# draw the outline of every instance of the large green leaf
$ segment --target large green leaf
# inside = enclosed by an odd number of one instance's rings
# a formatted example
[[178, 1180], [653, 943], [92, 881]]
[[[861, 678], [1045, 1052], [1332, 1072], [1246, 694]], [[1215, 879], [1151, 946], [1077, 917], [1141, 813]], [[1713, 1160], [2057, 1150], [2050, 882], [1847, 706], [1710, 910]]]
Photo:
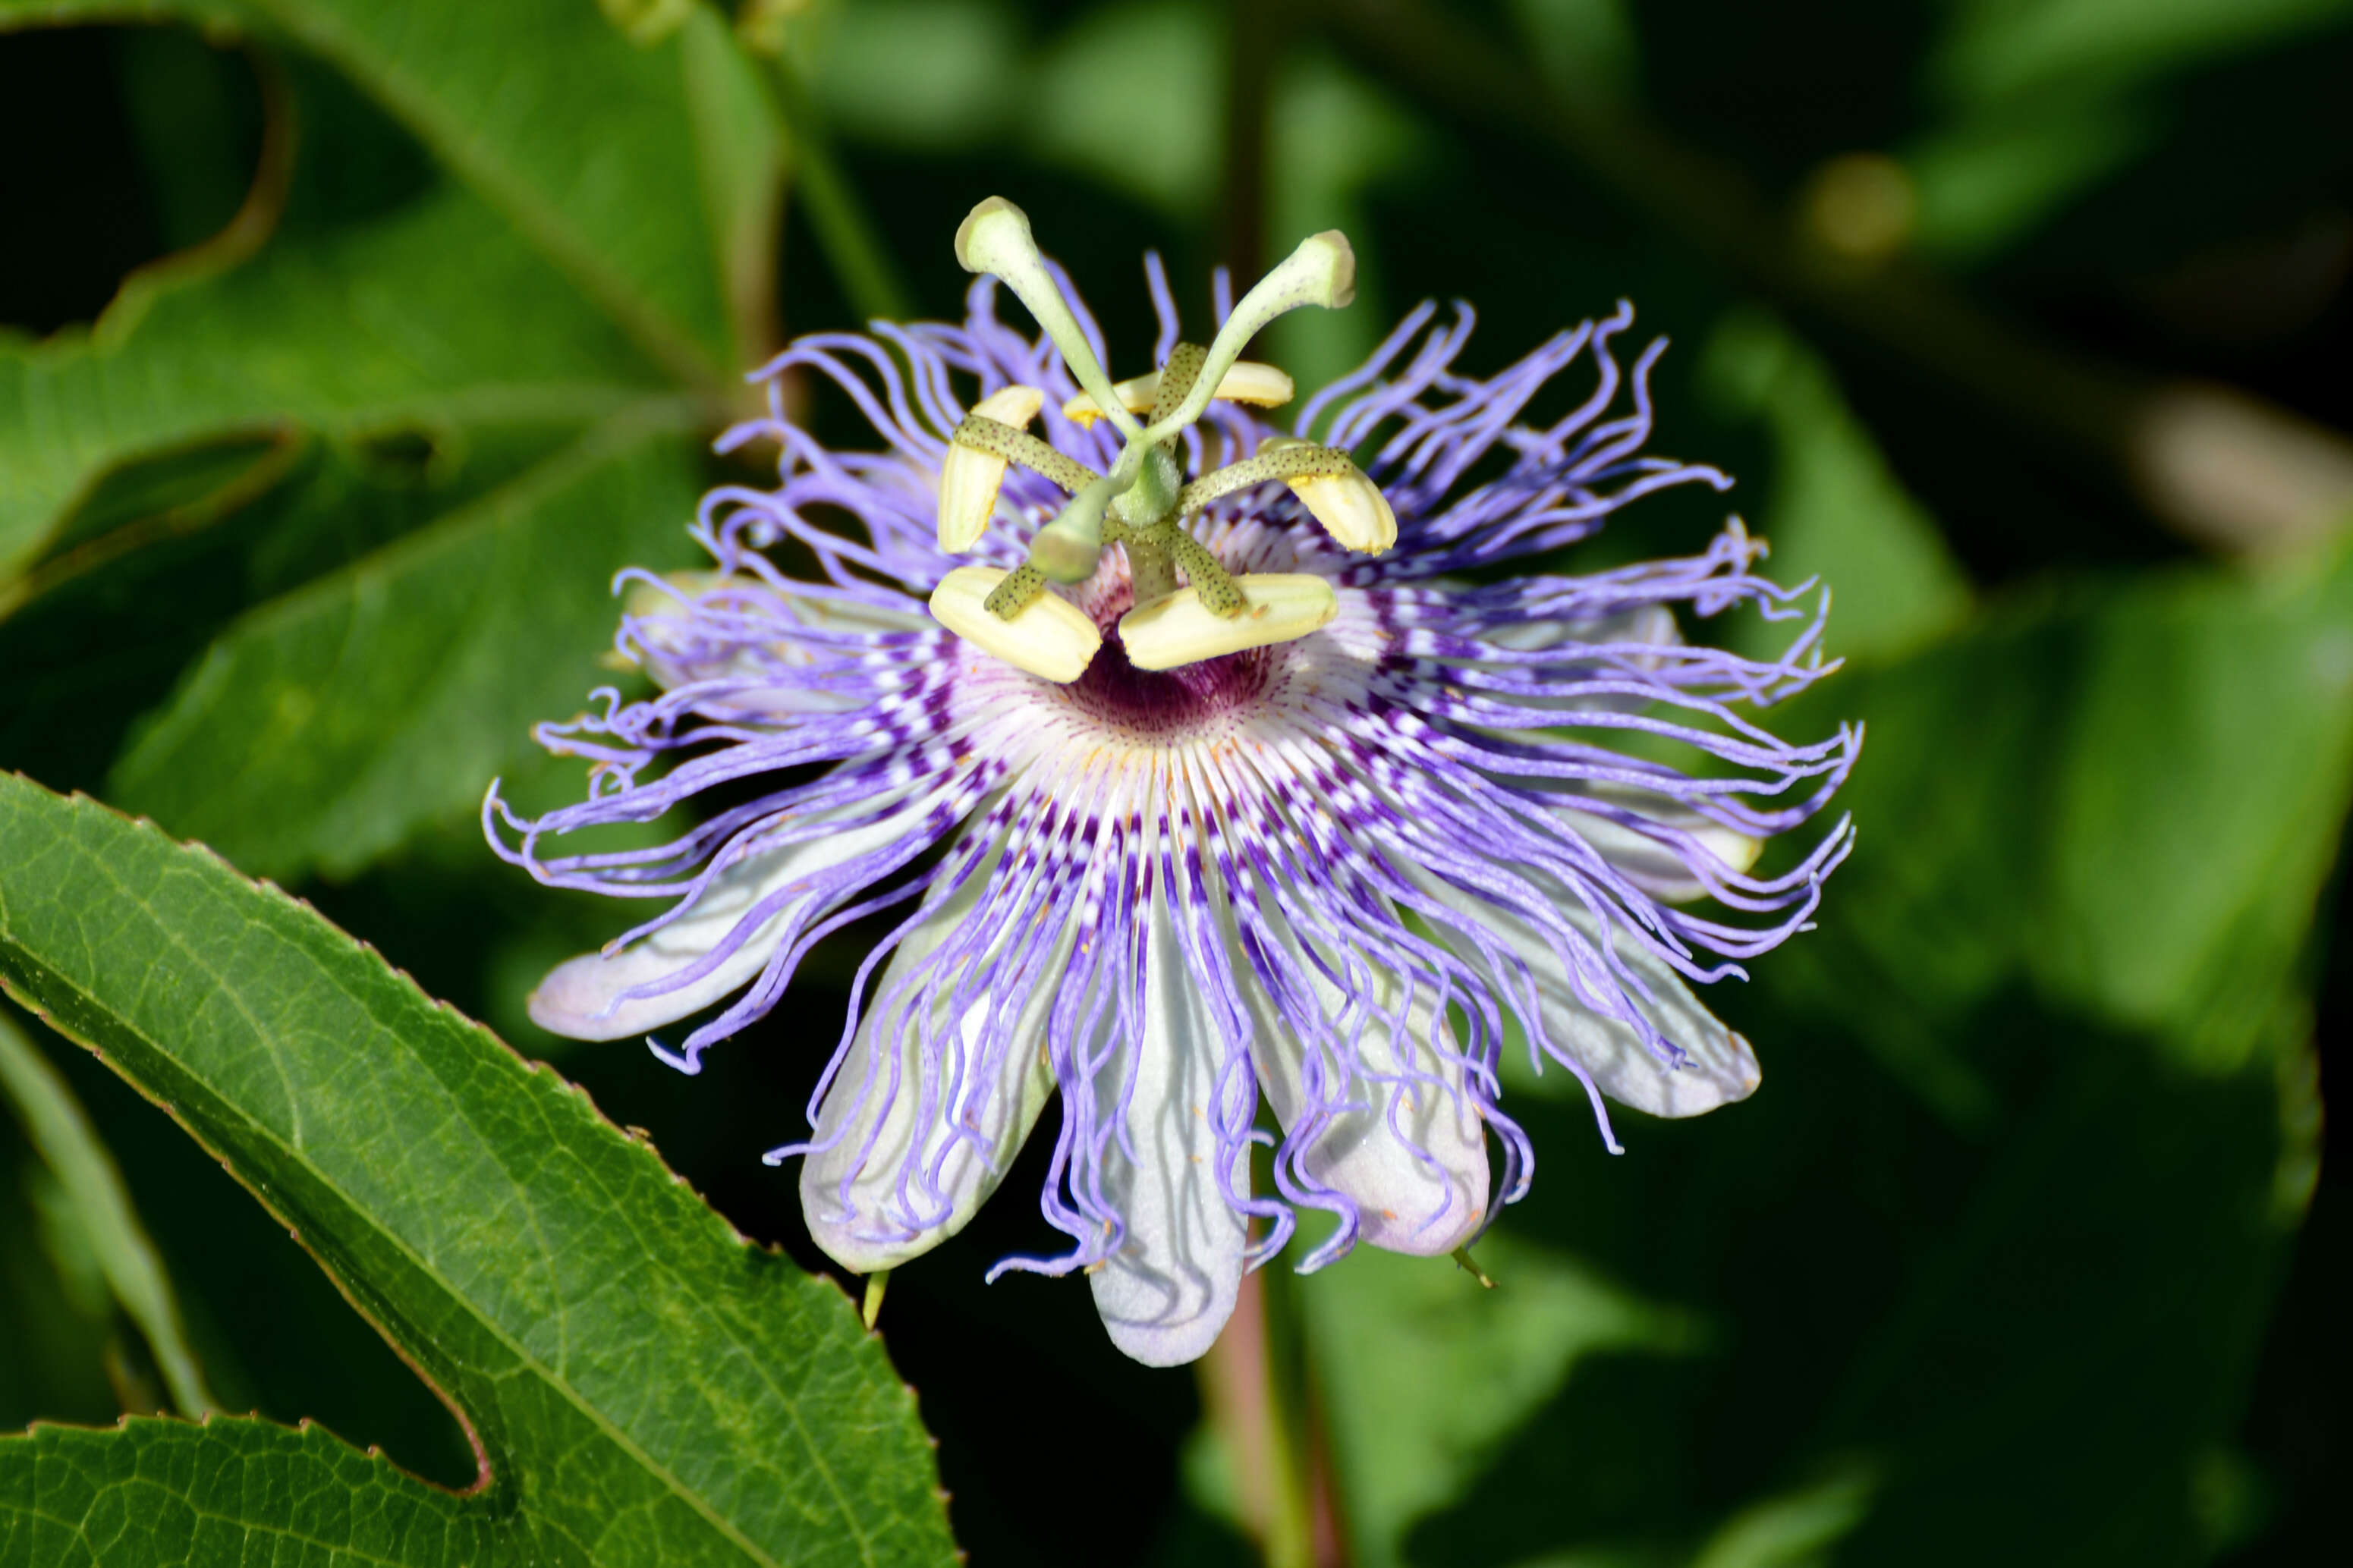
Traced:
[[379, 222], [311, 240], [274, 245], [243, 268], [191, 278], [167, 272], [135, 279], [93, 331], [0, 352], [0, 574], [27, 563], [45, 549], [74, 502], [111, 469], [142, 454], [206, 439], [305, 427], [357, 436], [413, 427], [438, 433], [475, 425], [594, 419], [639, 399], [660, 380], [629, 345], [480, 202], [453, 188]]
[[[1868, 838], [1833, 891], [1837, 942], [1819, 944], [1841, 967], [1822, 994], [1864, 1025], [1878, 1015], [1877, 986], [1949, 1016], [2019, 983], [2116, 1028], [2145, 1032], [2192, 1067], [2232, 1067], [2262, 1034], [2295, 960], [2331, 863], [2353, 773], [2353, 561], [2339, 558], [2264, 576], [2189, 571], [2059, 605], [2011, 605], [1967, 638], [1811, 697], [1789, 722], [1820, 722], [1832, 709], [1868, 717], [1871, 735], [1852, 799]], [[1796, 967], [1811, 964], [1802, 942], [1790, 949]]]
[[617, 569], [632, 563], [663, 564], [681, 552], [698, 484], [678, 408], [658, 403], [595, 428], [577, 442], [432, 525], [251, 611], [227, 630], [126, 751], [110, 778], [109, 798], [208, 844], [248, 870], [290, 880], [314, 868], [345, 877], [398, 843], [419, 825], [477, 806], [487, 782], [530, 752], [533, 723], [578, 708], [596, 648], [608, 642], [615, 612], [607, 588]]
[[279, 1561], [299, 1542], [323, 1562], [671, 1564], [946, 1563], [953, 1553], [913, 1402], [838, 1289], [747, 1243], [566, 1084], [440, 1005], [301, 905], [98, 805], [7, 779], [0, 786], [0, 968], [10, 989], [165, 1106], [297, 1233], [351, 1298], [465, 1416], [480, 1447], [481, 1486], [455, 1500], [313, 1435], [227, 1425], [37, 1436], [0, 1445], [0, 1559], [46, 1563], [98, 1534], [84, 1560], [136, 1565], [130, 1542], [156, 1516], [218, 1521], [219, 1561]]
[[[0, 0], [0, 27], [57, 22], [176, 17], [221, 28], [243, 26], [290, 40], [332, 65], [394, 114], [677, 377], [715, 384], [762, 347], [741, 337], [730, 319], [726, 258], [745, 205], [760, 206], [777, 178], [778, 159], [700, 138], [690, 78], [708, 87], [710, 72], [689, 62], [677, 37], [654, 48], [636, 48], [586, 0], [504, 0], [488, 6], [461, 0]], [[698, 7], [687, 28], [703, 52], [734, 49], [716, 16]]]
[[[717, 255], [732, 195], [713, 216], [701, 182], [681, 176], [700, 164], [680, 39], [649, 49], [632, 46], [596, 6], [575, 0], [503, 0], [491, 6], [462, 0], [246, 0], [294, 39], [333, 64], [386, 107], [675, 372], [707, 382], [731, 374], [754, 346], [733, 341]], [[773, 179], [776, 163], [713, 166], [716, 174]], [[699, 13], [693, 27], [719, 28], [717, 18]]]

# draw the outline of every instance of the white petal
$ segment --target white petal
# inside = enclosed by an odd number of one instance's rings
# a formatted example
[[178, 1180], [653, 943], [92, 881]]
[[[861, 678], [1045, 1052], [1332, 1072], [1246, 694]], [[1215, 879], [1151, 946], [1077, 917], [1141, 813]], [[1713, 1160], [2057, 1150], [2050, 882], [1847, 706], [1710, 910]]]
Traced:
[[[978, 903], [987, 870], [975, 876], [900, 945], [872, 988], [850, 1052], [821, 1105], [815, 1137], [833, 1143], [805, 1157], [799, 1179], [801, 1200], [813, 1239], [831, 1257], [854, 1271], [870, 1274], [921, 1255], [963, 1228], [995, 1188], [1032, 1129], [1055, 1084], [1051, 1066], [1041, 1047], [1045, 1020], [1075, 931], [1066, 932], [1024, 1000], [977, 1104], [954, 1083], [955, 1047], [961, 1046], [967, 1072], [983, 1067], [968, 1054], [980, 1047], [988, 1021], [989, 999], [976, 1000], [955, 1024], [955, 1046], [944, 1039], [951, 1026], [945, 991], [927, 1013], [913, 996], [890, 1010], [898, 1047], [878, 1043], [878, 1010], [897, 986], [949, 940]], [[929, 1035], [941, 1058], [936, 1098], [927, 1106], [923, 1090], [924, 1043]], [[987, 1147], [947, 1136], [952, 1118], [961, 1118]], [[908, 1236], [911, 1205], [927, 1220], [945, 1204], [944, 1215]], [[900, 1188], [911, 1148], [920, 1150], [903, 1199]]]
[[[1258, 406], [1278, 406], [1290, 401], [1294, 395], [1293, 379], [1277, 367], [1255, 362], [1238, 361], [1220, 381], [1215, 397]], [[1156, 401], [1160, 376], [1158, 372], [1114, 384], [1114, 391], [1128, 412], [1139, 415], [1148, 414]], [[1103, 416], [1101, 408], [1092, 396], [1082, 392], [1064, 404], [1063, 414], [1084, 428]]]
[[[1596, 1013], [1579, 1001], [1554, 950], [1528, 922], [1426, 875], [1415, 877], [1427, 891], [1460, 911], [1464, 924], [1485, 927], [1527, 963], [1536, 988], [1544, 1027], [1553, 1045], [1582, 1065], [1602, 1093], [1636, 1109], [1662, 1117], [1693, 1117], [1748, 1097], [1761, 1083], [1761, 1068], [1748, 1041], [1725, 1027], [1697, 1000], [1680, 974], [1630, 935], [1618, 933], [1614, 950], [1629, 970], [1648, 986], [1654, 1001], [1633, 1000], [1662, 1035], [1690, 1058], [1679, 1068], [1659, 1060], [1630, 1024]], [[1589, 913], [1566, 897], [1554, 901], [1563, 920], [1598, 946], [1599, 927]], [[1442, 926], [1440, 932], [1469, 961], [1477, 962], [1475, 947]]]
[[[1615, 868], [1652, 896], [1669, 902], [1691, 901], [1707, 893], [1675, 847], [1653, 838], [1621, 822], [1569, 807], [1556, 807], [1555, 815], [1590, 843]], [[1746, 873], [1760, 858], [1764, 842], [1670, 803], [1637, 803], [1630, 791], [1625, 798], [1645, 818], [1686, 832], [1732, 874]], [[1615, 793], [1594, 791], [1588, 784], [1581, 793]]]
[[[1358, 1106], [1332, 1119], [1303, 1156], [1308, 1173], [1357, 1204], [1361, 1240], [1388, 1250], [1426, 1257], [1448, 1254], [1469, 1240], [1484, 1218], [1489, 1199], [1489, 1169], [1482, 1117], [1464, 1090], [1465, 1073], [1450, 1030], [1435, 1012], [1435, 989], [1427, 983], [1416, 986], [1400, 1038], [1382, 1016], [1397, 1006], [1405, 988], [1398, 975], [1354, 952], [1366, 983], [1361, 1001], [1375, 1014], [1357, 1040], [1362, 1064], [1382, 1075], [1412, 1075], [1413, 1082], [1381, 1082], [1361, 1078], [1326, 1094]], [[1304, 1046], [1254, 978], [1242, 988], [1256, 1027], [1255, 1060], [1271, 1110], [1284, 1129], [1298, 1128], [1309, 1098], [1303, 1083]], [[1298, 972], [1310, 977], [1324, 1016], [1345, 1042], [1354, 1030], [1347, 996], [1307, 959], [1278, 912], [1264, 912]], [[1345, 974], [1345, 958], [1324, 950], [1336, 971]]]
[[1232, 618], [1219, 616], [1200, 604], [1196, 588], [1188, 587], [1128, 612], [1119, 623], [1122, 642], [1130, 662], [1141, 669], [1166, 669], [1253, 647], [1298, 639], [1329, 623], [1337, 614], [1337, 598], [1328, 580], [1311, 574], [1261, 574], [1233, 578], [1244, 596], [1245, 607]]
[[[1116, 1108], [1126, 1071], [1135, 1074], [1125, 1131], [1140, 1163], [1131, 1163], [1116, 1138], [1103, 1155], [1104, 1188], [1126, 1221], [1123, 1245], [1092, 1277], [1094, 1300], [1113, 1343], [1133, 1359], [1150, 1365], [1178, 1365], [1205, 1354], [1233, 1311], [1241, 1274], [1246, 1223], [1225, 1199], [1215, 1168], [1219, 1144], [1209, 1118], [1222, 1052], [1216, 1027], [1178, 945], [1166, 903], [1155, 894], [1151, 910], [1145, 1026], [1130, 1050], [1117, 1053], [1097, 1089], [1100, 1105]], [[1236, 1192], [1248, 1188], [1247, 1144], [1235, 1149], [1230, 1178]]]
[[[943, 551], [957, 554], [970, 549], [982, 536], [992, 519], [1008, 464], [1005, 458], [952, 443], [941, 466], [937, 522], [937, 540]], [[973, 414], [1019, 428], [1035, 417], [1043, 405], [1041, 389], [1013, 384], [999, 389], [973, 407]]]
[[930, 598], [930, 613], [944, 626], [980, 649], [1041, 679], [1065, 685], [1079, 679], [1102, 643], [1092, 620], [1071, 603], [1048, 589], [1010, 620], [1002, 619], [986, 608], [987, 596], [1010, 574], [1000, 568], [966, 566], [947, 573]]
[[1345, 547], [1357, 552], [1379, 553], [1394, 546], [1398, 536], [1398, 523], [1393, 510], [1380, 489], [1359, 470], [1346, 474], [1313, 476], [1288, 480], [1289, 487], [1328, 533]]
[[617, 953], [586, 953], [556, 966], [528, 999], [530, 1016], [549, 1032], [582, 1040], [607, 1040], [638, 1036], [708, 1006], [753, 980], [809, 905], [807, 897], [788, 901], [711, 973], [680, 988], [623, 1000], [620, 994], [678, 973], [711, 952], [752, 908], [771, 894], [894, 839], [911, 828], [923, 808], [918, 805], [867, 826], [803, 841], [745, 859], [716, 877], [690, 912]]

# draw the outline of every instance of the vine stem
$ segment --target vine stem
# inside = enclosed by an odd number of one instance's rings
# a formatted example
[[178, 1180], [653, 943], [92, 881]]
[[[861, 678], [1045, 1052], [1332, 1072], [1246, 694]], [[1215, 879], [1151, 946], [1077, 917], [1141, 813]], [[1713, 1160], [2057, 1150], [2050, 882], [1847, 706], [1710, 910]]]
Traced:
[[1345, 1568], [1349, 1560], [1328, 1452], [1323, 1436], [1311, 1335], [1303, 1308], [1300, 1279], [1278, 1263], [1245, 1277], [1233, 1316], [1200, 1371], [1207, 1413], [1230, 1466], [1240, 1521], [1258, 1543], [1267, 1568]]

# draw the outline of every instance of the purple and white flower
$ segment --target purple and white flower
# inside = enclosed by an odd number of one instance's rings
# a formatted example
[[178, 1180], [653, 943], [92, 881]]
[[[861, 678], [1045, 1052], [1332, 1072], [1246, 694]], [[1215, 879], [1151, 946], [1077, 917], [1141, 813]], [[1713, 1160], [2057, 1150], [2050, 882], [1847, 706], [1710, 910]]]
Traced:
[[[714, 489], [694, 530], [716, 569], [665, 580], [632, 572], [617, 645], [660, 689], [541, 731], [544, 744], [595, 763], [586, 803], [523, 820], [491, 795], [484, 818], [501, 852], [546, 883], [666, 903], [657, 917], [550, 973], [531, 1002], [540, 1024], [579, 1039], [638, 1037], [716, 1008], [661, 1056], [681, 1068], [773, 1009], [815, 942], [885, 910], [892, 925], [860, 970], [849, 1017], [791, 1156], [815, 1240], [854, 1272], [890, 1270], [963, 1227], [1052, 1104], [1054, 1153], [1040, 1207], [1070, 1247], [997, 1268], [1087, 1275], [1113, 1342], [1141, 1362], [1173, 1365], [1204, 1353], [1232, 1310], [1242, 1272], [1282, 1248], [1303, 1207], [1338, 1222], [1302, 1267], [1322, 1268], [1360, 1241], [1413, 1255], [1454, 1253], [1529, 1188], [1535, 1151], [1500, 1102], [1506, 1043], [1580, 1079], [1613, 1152], [1607, 1099], [1660, 1116], [1694, 1116], [1755, 1090], [1757, 1058], [1692, 993], [1805, 927], [1852, 833], [1841, 820], [1778, 875], [1754, 872], [1764, 839], [1814, 818], [1852, 764], [1855, 732], [1792, 745], [1743, 716], [1819, 679], [1820, 614], [1752, 570], [1764, 549], [1733, 520], [1703, 553], [1575, 576], [1543, 568], [1627, 503], [1665, 486], [1729, 484], [1713, 468], [1645, 455], [1656, 342], [1620, 370], [1630, 308], [1560, 333], [1489, 379], [1456, 370], [1472, 316], [1425, 304], [1279, 431], [1260, 409], [1289, 400], [1288, 378], [1238, 353], [1272, 314], [1348, 297], [1345, 241], [1319, 236], [1222, 317], [1208, 349], [1187, 348], [1157, 261], [1146, 265], [1161, 326], [1155, 374], [1112, 385], [1100, 335], [1008, 205], [988, 203], [958, 237], [975, 281], [966, 320], [805, 337], [764, 369], [771, 414], [728, 432], [721, 449], [776, 442], [780, 483]], [[781, 412], [787, 372], [839, 388], [874, 428], [879, 450], [833, 452]], [[1767, 663], [1683, 641], [1677, 620], [1739, 607], [1792, 625], [1788, 650]], [[717, 790], [726, 801], [659, 848], [557, 854], [565, 834], [659, 818]], [[1527, 411], [1564, 374], [1584, 394], [1548, 422]], [[997, 316], [1001, 280], [1046, 330], [1035, 338]], [[1252, 1184], [1256, 1143], [1271, 1148], [1271, 1191]]]

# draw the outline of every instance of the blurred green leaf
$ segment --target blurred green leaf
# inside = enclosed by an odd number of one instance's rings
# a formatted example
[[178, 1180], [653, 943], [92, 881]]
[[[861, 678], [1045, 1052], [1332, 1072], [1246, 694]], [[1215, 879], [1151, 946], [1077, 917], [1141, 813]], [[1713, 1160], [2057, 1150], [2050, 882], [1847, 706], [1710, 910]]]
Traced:
[[1418, 1519], [1457, 1497], [1506, 1437], [1555, 1393], [1587, 1357], [1605, 1354], [1675, 1357], [1691, 1355], [1705, 1343], [1706, 1325], [1688, 1309], [1645, 1300], [1584, 1263], [1504, 1234], [1479, 1246], [1480, 1263], [1499, 1284], [1492, 1294], [1451, 1263], [1361, 1249], [1342, 1265], [1300, 1282], [1319, 1363], [1331, 1371], [1322, 1389], [1334, 1458], [1342, 1472], [1350, 1542], [1364, 1568], [1384, 1568], [1402, 1562], [1405, 1531]]
[[2161, 140], [2173, 116], [2154, 100], [2162, 79], [2353, 21], [2353, 0], [1961, 0], [1924, 68], [1929, 95], [1946, 112], [1908, 147], [1905, 159], [1918, 191], [1917, 244], [1948, 266], [1978, 264], [2019, 240], [2092, 187], [2131, 164]]
[[294, 1229], [340, 1285], [471, 1423], [485, 1470], [478, 1491], [443, 1494], [315, 1434], [225, 1424], [33, 1436], [0, 1444], [0, 1556], [28, 1563], [183, 1561], [148, 1551], [185, 1545], [146, 1520], [214, 1517], [229, 1542], [257, 1536], [364, 1540], [361, 1554], [397, 1563], [945, 1563], [953, 1553], [913, 1404], [839, 1289], [744, 1242], [639, 1144], [604, 1121], [578, 1093], [423, 994], [304, 907], [97, 805], [0, 781], [0, 969], [12, 991], [163, 1103]]
[[55, 1181], [30, 1149], [12, 1119], [0, 1119], [0, 1427], [15, 1427], [37, 1417], [97, 1422], [113, 1419], [121, 1409], [106, 1373], [105, 1357], [112, 1328], [103, 1281], [69, 1280], [55, 1260], [47, 1226], [38, 1211], [42, 1185]]
[[860, 4], [825, 7], [817, 19], [821, 31], [810, 76], [812, 90], [841, 134], [876, 144], [930, 151], [966, 151], [988, 141], [1014, 121], [1023, 104], [1028, 75], [1021, 20], [998, 0], [860, 0]]
[[[1535, 1191], [1480, 1248], [1501, 1288], [1482, 1298], [1442, 1262], [1355, 1258], [1308, 1282], [1342, 1493], [1366, 1558], [1450, 1568], [1620, 1563], [2202, 1562], [2248, 1531], [2251, 1504], [2226, 1451], [2283, 1258], [2314, 1182], [2318, 1116], [2309, 1006], [2295, 978], [2353, 786], [2353, 564], [2339, 557], [2270, 578], [2194, 572], [2009, 605], [1962, 636], [1863, 675], [1831, 681], [1788, 717], [1794, 733], [1843, 716], [1869, 723], [1862, 764], [1842, 797], [1863, 830], [1811, 933], [1752, 963], [1757, 989], [1719, 988], [1711, 1001], [1757, 1043], [1767, 1079], [1755, 1100], [1687, 1124], [1618, 1113], [1623, 1159], [1603, 1157], [1580, 1102], [1508, 1095], [1541, 1154]], [[1512, 1300], [1515, 1288], [1560, 1302], [1550, 1315]]]
[[134, 738], [110, 777], [109, 798], [211, 846], [250, 872], [290, 880], [313, 869], [346, 878], [426, 824], [477, 808], [486, 782], [532, 751], [532, 723], [578, 707], [616, 616], [607, 588], [617, 570], [678, 555], [699, 489], [696, 468], [678, 441], [692, 413], [658, 402], [610, 422], [430, 526], [246, 614], [194, 665], [167, 705]]
[[2057, 1003], [2166, 1040], [2186, 1064], [2233, 1068], [2260, 1037], [2307, 932], [2353, 785], [2353, 562], [2342, 556], [2264, 576], [2185, 571], [2052, 605], [2008, 606], [1970, 636], [1894, 668], [1834, 683], [1790, 716], [1799, 729], [1836, 710], [1869, 721], [1864, 760], [1846, 797], [1866, 836], [1824, 918], [1841, 935], [1832, 949], [1866, 963], [1867, 984], [1830, 988], [1873, 1013], [1881, 986], [1944, 1013], [1968, 1007], [2013, 981], [2028, 980]]
[[1917, 203], [1914, 239], [1923, 251], [1945, 266], [1967, 268], [1989, 260], [2075, 197], [2146, 152], [2161, 132], [2155, 115], [2144, 105], [2069, 98], [1968, 118], [1925, 136], [1904, 155]]
[[[1770, 542], [1773, 575], [1786, 584], [1816, 577], [1836, 594], [1825, 645], [1831, 655], [1883, 663], [1955, 629], [1969, 613], [1970, 587], [1934, 521], [1889, 468], [1871, 435], [1852, 412], [1827, 366], [1785, 327], [1760, 313], [1744, 309], [1721, 321], [1703, 351], [1699, 380], [1735, 417], [1765, 422], [1772, 435], [1774, 461], [1764, 506], [1749, 514], [1750, 527]], [[1770, 656], [1789, 641], [1790, 625], [1747, 617], [1737, 626], [1736, 645], [1754, 656]]]
[[173, 1289], [122, 1181], [121, 1175], [71, 1091], [11, 1018], [0, 1015], [0, 1088], [70, 1206], [69, 1220], [89, 1249], [109, 1292], [144, 1336], [174, 1403], [183, 1415], [195, 1416], [216, 1407], [185, 1335]]
[[2058, 86], [2120, 85], [2144, 79], [2162, 71], [2281, 42], [2353, 18], [2350, 0], [1957, 0], [1947, 32], [1930, 67], [1935, 82], [1956, 100], [1972, 102], [2024, 94]]
[[1556, 90], [1566, 92], [1608, 92], [1626, 97], [1637, 89], [1641, 61], [1640, 41], [1628, 0], [1507, 0], [1507, 7], [1516, 26], [1534, 50], [1535, 63]]
[[1206, 216], [1217, 187], [1220, 142], [1219, 37], [1217, 21], [1208, 8], [1178, 0], [1125, 0], [1088, 13], [1046, 47], [1039, 58], [1026, 119], [1033, 145], [1042, 156], [1086, 174], [1121, 194], [1153, 204], [1173, 217], [1196, 222]]
[[[1276, 77], [1269, 104], [1266, 244], [1271, 260], [1309, 235], [1331, 228], [1367, 238], [1373, 231], [1368, 197], [1417, 166], [1427, 152], [1427, 128], [1382, 88], [1322, 54], [1294, 58]], [[1383, 290], [1380, 258], [1359, 242], [1356, 299], [1346, 310], [1295, 311], [1279, 320], [1265, 336], [1269, 351], [1303, 388], [1317, 388], [1358, 367], [1395, 321]]]
[[734, 332], [733, 369], [748, 370], [768, 357], [775, 344], [777, 247], [783, 219], [785, 149], [774, 110], [756, 67], [716, 11], [707, 5], [692, 4], [680, 42], [688, 110], [691, 117], [702, 197], [713, 237], [717, 271]]
[[37, 558], [76, 501], [116, 466], [161, 448], [303, 426], [357, 437], [411, 428], [435, 432], [474, 425], [596, 419], [641, 397], [660, 381], [626, 342], [480, 203], [451, 189], [380, 222], [316, 240], [269, 247], [253, 264], [208, 277], [150, 273], [134, 279], [94, 330], [0, 353], [0, 571]]

